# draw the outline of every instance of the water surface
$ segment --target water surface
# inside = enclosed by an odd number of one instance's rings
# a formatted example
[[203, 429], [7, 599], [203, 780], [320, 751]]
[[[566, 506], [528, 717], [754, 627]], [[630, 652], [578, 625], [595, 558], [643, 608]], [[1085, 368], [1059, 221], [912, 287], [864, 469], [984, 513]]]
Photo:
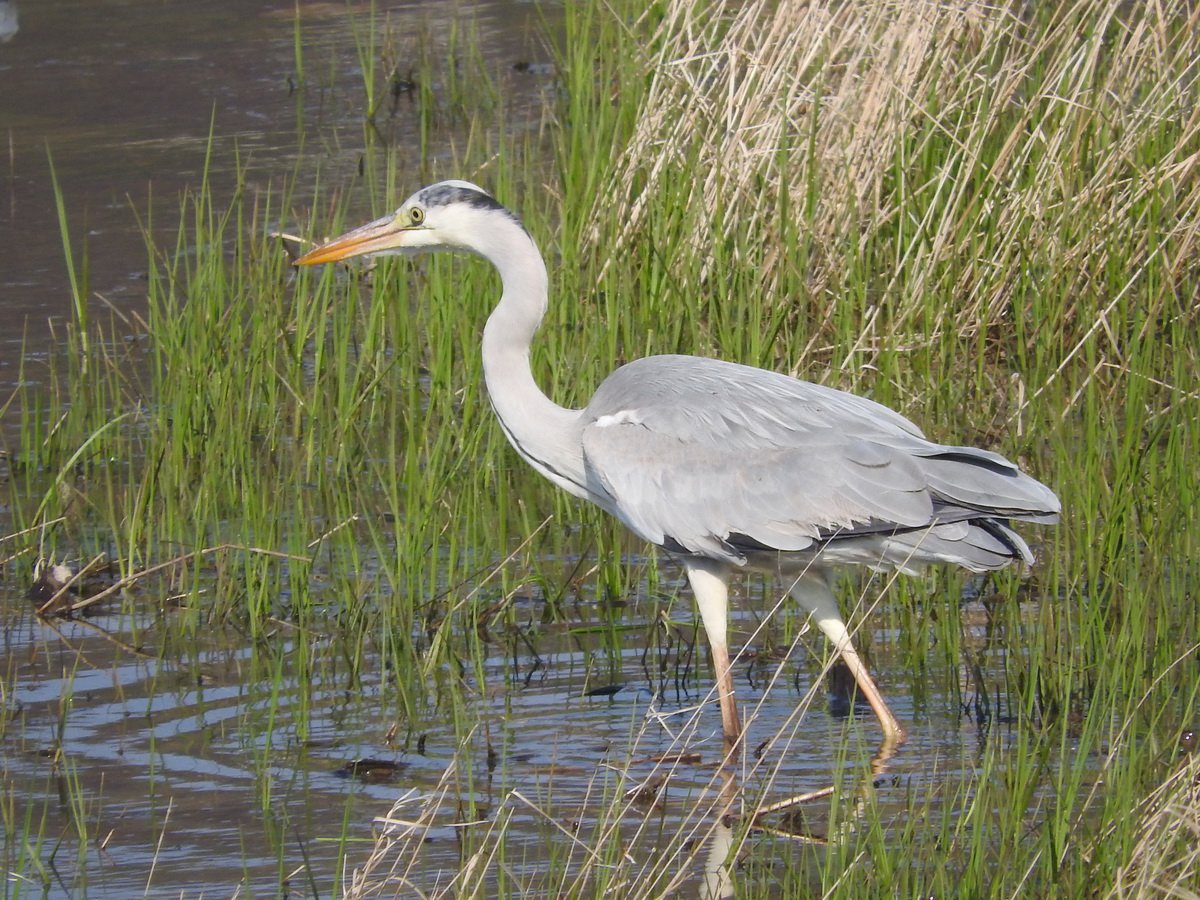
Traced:
[[[415, 808], [435, 810], [408, 873], [425, 890], [446, 884], [463, 863], [463, 828], [483, 830], [503, 811], [508, 818], [506, 853], [532, 885], [540, 885], [553, 828], [542, 807], [557, 820], [588, 820], [621, 776], [654, 785], [653, 801], [630, 810], [629, 827], [676, 829], [713, 780], [721, 757], [720, 721], [703, 652], [697, 652], [687, 596], [666, 607], [678, 624], [673, 641], [656, 634], [651, 603], [627, 613], [614, 658], [603, 610], [586, 603], [578, 619], [539, 637], [535, 653], [500, 634], [479, 678], [468, 677], [465, 710], [440, 709], [411, 721], [398, 714], [384, 661], [372, 655], [353, 668], [326, 659], [314, 672], [286, 628], [254, 647], [234, 632], [209, 632], [200, 645], [181, 646], [171, 614], [135, 623], [103, 614], [81, 622], [42, 622], [8, 611], [5, 641], [8, 722], [5, 735], [4, 788], [20, 807], [33, 811], [53, 894], [124, 897], [150, 887], [152, 896], [232, 896], [239, 886], [257, 896], [290, 888], [302, 896], [326, 894], [332, 886], [345, 834], [348, 865], [360, 865], [371, 855], [374, 817], [385, 816], [399, 796], [416, 797]], [[805, 637], [789, 655], [739, 662], [736, 688], [750, 722], [742, 783], [749, 801], [775, 802], [838, 782], [849, 797], [871, 778], [868, 762], [880, 735], [868, 708], [839, 703], [822, 680], [823, 641]], [[897, 715], [910, 726], [910, 739], [875, 785], [872, 800], [884, 825], [907, 814], [911, 796], [952, 797], [992, 740], [1006, 746], [1017, 738], [1004, 724], [981, 729], [950, 673], [915, 674], [899, 666], [895, 646], [879, 645], [877, 672]], [[973, 644], [1000, 670], [1004, 651], [988, 637], [982, 606], [967, 608]], [[768, 597], [754, 597], [734, 618], [735, 642], [751, 641]], [[805, 807], [814, 837], [825, 837], [827, 800]], [[784, 841], [764, 853], [812, 852], [808, 843]], [[682, 875], [691, 894], [702, 885], [702, 865]], [[683, 762], [663, 766], [658, 759], [683, 753]], [[483, 813], [482, 820], [467, 815], [466, 800]], [[631, 842], [631, 852], [650, 858], [644, 845]]]

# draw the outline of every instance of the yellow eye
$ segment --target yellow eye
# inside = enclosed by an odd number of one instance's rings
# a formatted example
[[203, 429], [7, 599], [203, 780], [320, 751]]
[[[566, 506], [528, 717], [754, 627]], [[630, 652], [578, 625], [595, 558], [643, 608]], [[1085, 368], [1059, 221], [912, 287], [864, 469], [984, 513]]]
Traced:
[[425, 212], [422, 207], [414, 206], [409, 209], [409, 217], [411, 225], [419, 225], [423, 223], [425, 216]]

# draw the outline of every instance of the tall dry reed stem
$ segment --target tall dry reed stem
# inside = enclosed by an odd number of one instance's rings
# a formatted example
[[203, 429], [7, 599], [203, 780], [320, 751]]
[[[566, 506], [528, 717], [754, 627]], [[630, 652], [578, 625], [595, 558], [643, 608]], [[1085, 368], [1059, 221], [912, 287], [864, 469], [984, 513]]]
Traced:
[[1200, 898], [1200, 760], [1200, 754], [1194, 753], [1182, 761], [1161, 784], [1141, 803], [1137, 816], [1137, 841], [1127, 863], [1119, 869], [1107, 897], [1122, 898], [1155, 896], [1189, 898]]
[[[1112, 240], [1139, 214], [1146, 197], [1165, 189], [1174, 194], [1172, 268], [1179, 274], [1194, 255], [1200, 218], [1194, 66], [1200, 11], [1175, 0], [1130, 7], [1119, 0], [1081, 0], [1048, 14], [1032, 11], [1024, 4], [898, 0], [706, 2], [672, 0], [656, 31], [648, 91], [636, 131], [595, 206], [626, 221], [616, 250], [636, 239], [656, 198], [666, 192], [677, 204], [706, 209], [711, 215], [689, 219], [690, 245], [698, 256], [737, 232], [751, 234], [769, 248], [779, 228], [779, 211], [785, 207], [802, 216], [813, 248], [806, 277], [814, 296], [826, 291], [850, 248], [864, 246], [879, 229], [903, 227], [920, 236], [903, 250], [888, 285], [907, 301], [892, 320], [907, 330], [923, 311], [920, 300], [948, 267], [959, 303], [914, 330], [970, 330], [1010, 303], [1015, 282], [1032, 265], [1076, 272], [1074, 290], [1088, 292], [1109, 264], [1144, 259], [1156, 249]], [[764, 297], [776, 294], [786, 261], [766, 248], [761, 259]], [[935, 176], [924, 184], [905, 183], [908, 160], [934, 154]], [[930, 195], [919, 220], [907, 198], [920, 191]], [[1166, 120], [1175, 126], [1168, 146], [1152, 144]], [[942, 265], [975, 257], [976, 265]]]

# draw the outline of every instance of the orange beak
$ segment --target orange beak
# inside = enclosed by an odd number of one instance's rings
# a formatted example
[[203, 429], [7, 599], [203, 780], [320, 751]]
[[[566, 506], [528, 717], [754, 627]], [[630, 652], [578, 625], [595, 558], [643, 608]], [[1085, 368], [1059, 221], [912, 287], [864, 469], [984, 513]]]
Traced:
[[407, 229], [399, 225], [394, 215], [390, 215], [352, 230], [310, 251], [294, 261], [292, 265], [303, 266], [333, 262], [367, 254], [401, 250]]

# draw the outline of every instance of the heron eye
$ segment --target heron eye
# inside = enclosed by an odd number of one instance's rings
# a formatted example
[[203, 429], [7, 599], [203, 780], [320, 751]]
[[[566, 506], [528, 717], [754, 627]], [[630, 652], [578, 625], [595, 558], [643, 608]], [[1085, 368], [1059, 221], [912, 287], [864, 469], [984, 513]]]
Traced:
[[416, 225], [422, 224], [425, 218], [425, 212], [421, 207], [410, 207], [409, 216], [411, 224]]

